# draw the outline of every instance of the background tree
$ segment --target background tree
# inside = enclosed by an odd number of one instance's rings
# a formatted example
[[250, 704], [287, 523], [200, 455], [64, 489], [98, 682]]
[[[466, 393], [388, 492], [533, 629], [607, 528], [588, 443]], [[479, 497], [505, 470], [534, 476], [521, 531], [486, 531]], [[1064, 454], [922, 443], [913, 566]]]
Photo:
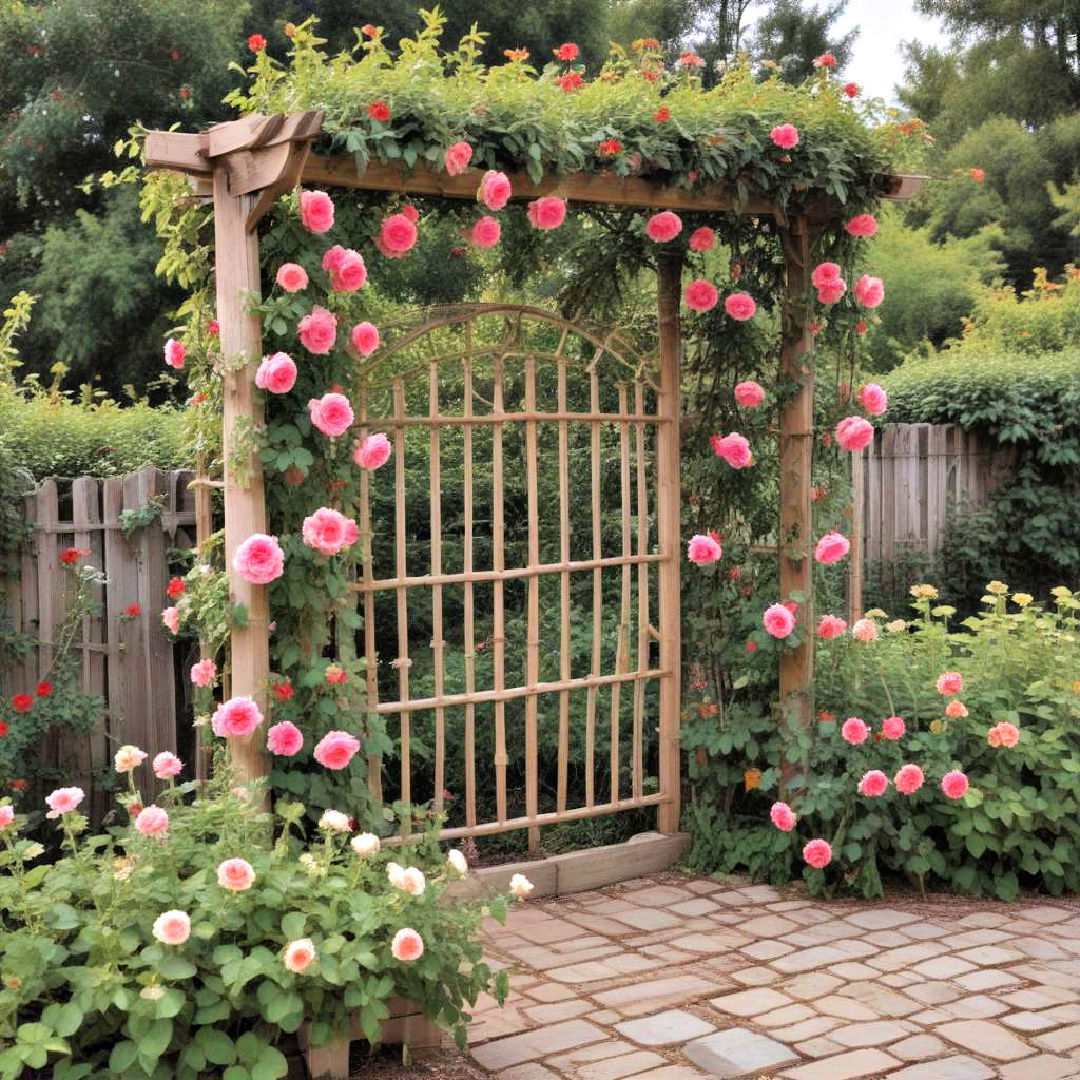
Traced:
[[751, 50], [755, 58], [769, 59], [781, 65], [785, 77], [792, 81], [801, 81], [813, 74], [813, 59], [829, 51], [837, 58], [837, 68], [842, 69], [849, 61], [860, 29], [856, 28], [840, 36], [832, 26], [845, 12], [848, 0], [842, 0], [819, 9], [816, 4], [809, 6], [802, 0], [777, 0], [757, 23]]

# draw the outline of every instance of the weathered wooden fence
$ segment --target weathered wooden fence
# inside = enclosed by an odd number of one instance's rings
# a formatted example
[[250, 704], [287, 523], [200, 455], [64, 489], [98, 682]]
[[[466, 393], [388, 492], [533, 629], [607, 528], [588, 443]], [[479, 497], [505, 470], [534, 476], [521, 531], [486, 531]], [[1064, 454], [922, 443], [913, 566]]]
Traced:
[[[39, 638], [40, 646], [0, 675], [0, 688], [6, 694], [27, 690], [48, 675], [53, 657], [54, 632], [64, 615], [71, 578], [59, 560], [64, 548], [75, 547], [91, 552], [79, 562], [104, 570], [108, 584], [98, 589], [99, 613], [82, 621], [82, 690], [102, 697], [105, 706], [98, 725], [89, 736], [69, 734], [42, 747], [45, 764], [58, 768], [67, 783], [78, 784], [89, 793], [92, 815], [99, 819], [105, 804], [105, 790], [94, 779], [107, 769], [116, 746], [130, 742], [153, 752], [177, 749], [178, 680], [173, 647], [161, 627], [160, 616], [168, 580], [168, 549], [194, 547], [195, 503], [188, 486], [193, 473], [146, 468], [122, 478], [44, 479], [25, 500], [25, 518], [33, 530], [31, 542], [21, 561], [20, 578], [4, 581], [4, 619], [11, 627]], [[159, 504], [161, 512], [152, 517], [146, 508]]]

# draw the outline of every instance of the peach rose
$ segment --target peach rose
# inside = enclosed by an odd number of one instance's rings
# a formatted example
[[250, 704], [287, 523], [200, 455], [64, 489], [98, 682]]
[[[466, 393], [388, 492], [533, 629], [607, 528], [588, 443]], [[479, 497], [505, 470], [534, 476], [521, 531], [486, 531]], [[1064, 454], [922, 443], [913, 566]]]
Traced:
[[114, 765], [116, 773], [132, 773], [147, 758], [147, 753], [132, 745], [125, 745], [120, 747], [114, 756]]
[[340, 770], [347, 767], [356, 753], [360, 750], [361, 743], [355, 737], [344, 731], [331, 731], [325, 735], [315, 747], [313, 753], [316, 760], [325, 767], [334, 770]]
[[155, 805], [144, 807], [137, 815], [134, 824], [136, 831], [145, 836], [159, 836], [167, 833], [169, 826], [169, 819], [166, 811]]
[[161, 913], [153, 923], [152, 932], [155, 939], [161, 943], [174, 946], [184, 944], [190, 936], [191, 928], [191, 921], [189, 916], [185, 911], [175, 909]]
[[314, 944], [310, 939], [305, 938], [292, 941], [286, 946], [283, 959], [284, 966], [290, 971], [296, 973], [303, 973], [316, 959], [317, 954]]
[[407, 927], [399, 930], [395, 935], [391, 944], [391, 954], [397, 960], [405, 962], [413, 962], [417, 960], [423, 955], [424, 945], [422, 938], [416, 930]]
[[241, 858], [234, 858], [221, 862], [217, 869], [217, 880], [219, 885], [234, 892], [245, 891], [251, 887], [256, 877], [256, 873], [250, 863]]

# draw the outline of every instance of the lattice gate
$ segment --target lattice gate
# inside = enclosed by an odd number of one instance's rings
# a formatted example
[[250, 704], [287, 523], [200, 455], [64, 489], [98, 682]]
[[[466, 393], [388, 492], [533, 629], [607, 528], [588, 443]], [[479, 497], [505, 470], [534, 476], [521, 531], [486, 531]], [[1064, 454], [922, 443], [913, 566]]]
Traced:
[[429, 801], [448, 816], [446, 836], [480, 835], [527, 827], [535, 847], [540, 826], [649, 806], [678, 810], [678, 481], [658, 474], [657, 456], [678, 468], [678, 396], [649, 362], [633, 354], [615, 334], [600, 335], [536, 308], [496, 304], [441, 308], [384, 330], [384, 347], [362, 367], [358, 404], [363, 433], [386, 430], [395, 450], [388, 467], [362, 477], [361, 526], [367, 548], [362, 578], [353, 583], [361, 608], [369, 710], [384, 715], [397, 752], [369, 769], [375, 795], [410, 805]]

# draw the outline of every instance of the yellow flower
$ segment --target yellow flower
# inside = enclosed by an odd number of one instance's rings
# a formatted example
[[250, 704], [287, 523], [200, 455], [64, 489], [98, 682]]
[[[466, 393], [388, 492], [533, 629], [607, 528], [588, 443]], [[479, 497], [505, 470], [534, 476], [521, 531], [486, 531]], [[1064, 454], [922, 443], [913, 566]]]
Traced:
[[937, 734], [941, 734], [947, 730], [948, 725], [945, 720], [936, 718], [930, 722], [929, 728], [932, 733]]
[[1072, 685], [1072, 690], [1080, 695], [1080, 680], [1076, 680]]
[[1052, 595], [1059, 599], [1073, 596], [1072, 592], [1067, 587], [1063, 586], [1058, 586], [1051, 589], [1051, 595]]
[[1034, 598], [1031, 594], [1017, 592], [1011, 597], [1012, 601], [1022, 608], [1028, 606], [1033, 602]]
[[988, 593], [996, 595], [1005, 595], [1008, 591], [1008, 586], [1003, 582], [996, 580], [992, 580], [986, 587]]
[[877, 608], [865, 612], [864, 615], [867, 618], [883, 618], [887, 617], [887, 614], [884, 610]]
[[931, 610], [930, 614], [936, 617], [950, 617], [956, 614], [956, 610], [954, 607], [947, 605], [939, 605]]
[[938, 591], [934, 586], [927, 584], [915, 584], [910, 589], [910, 594], [917, 599], [937, 599], [939, 594]]
[[907, 624], [905, 620], [901, 619], [897, 619], [891, 621], [886, 624], [885, 629], [890, 633], [894, 634], [902, 632], [906, 629]]

